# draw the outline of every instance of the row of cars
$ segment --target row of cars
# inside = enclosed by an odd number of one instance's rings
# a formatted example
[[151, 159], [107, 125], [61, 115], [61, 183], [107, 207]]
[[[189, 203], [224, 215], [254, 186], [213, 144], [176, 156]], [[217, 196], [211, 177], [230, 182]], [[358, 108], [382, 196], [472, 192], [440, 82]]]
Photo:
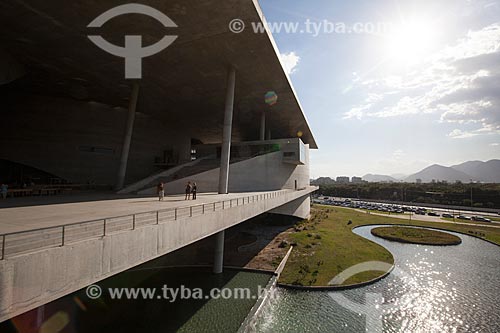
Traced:
[[[472, 216], [458, 215], [457, 217], [456, 215], [455, 218], [463, 220], [469, 220], [480, 222], [492, 222], [491, 219], [483, 217], [484, 216]], [[442, 217], [449, 218], [454, 218], [454, 216], [451, 214], [442, 214]]]
[[329, 205], [373, 211], [392, 213], [398, 214], [411, 213], [419, 215], [448, 218], [481, 222], [491, 222], [491, 220], [482, 216], [470, 216], [445, 213], [440, 214], [434, 211], [428, 211], [427, 209], [420, 207], [404, 206], [379, 203], [369, 202], [362, 202], [364, 201], [346, 199], [342, 200], [338, 200], [327, 198], [320, 198], [313, 200], [316, 202], [322, 204]]
[[329, 205], [366, 210], [402, 214], [407, 210], [402, 206], [385, 204], [359, 201], [347, 199], [343, 200], [325, 199], [318, 199], [314, 201], [321, 204]]
[[468, 216], [459, 214], [455, 214], [445, 213], [440, 214], [434, 211], [427, 211], [426, 209], [422, 208], [416, 208], [412, 210], [410, 207], [410, 211], [411, 211], [418, 215], [424, 215], [436, 217], [441, 217], [445, 218], [465, 220], [481, 222], [492, 222], [491, 220], [482, 216]]

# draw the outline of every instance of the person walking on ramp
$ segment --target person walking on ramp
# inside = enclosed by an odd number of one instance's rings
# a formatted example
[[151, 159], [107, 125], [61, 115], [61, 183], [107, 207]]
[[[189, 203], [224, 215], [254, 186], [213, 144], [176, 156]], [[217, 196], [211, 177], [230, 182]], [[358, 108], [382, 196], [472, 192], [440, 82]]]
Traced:
[[161, 182], [157, 185], [157, 192], [159, 199], [159, 201], [163, 201], [164, 199], [164, 184], [165, 183]]

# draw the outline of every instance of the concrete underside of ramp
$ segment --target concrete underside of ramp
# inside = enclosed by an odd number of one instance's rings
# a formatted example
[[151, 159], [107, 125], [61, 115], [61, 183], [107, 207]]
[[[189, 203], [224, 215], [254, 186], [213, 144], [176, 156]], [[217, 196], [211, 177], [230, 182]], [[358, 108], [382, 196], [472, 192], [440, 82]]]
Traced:
[[240, 199], [239, 204], [204, 212], [204, 214], [183, 217], [173, 220], [160, 221], [158, 224], [146, 225], [130, 230], [107, 234], [101, 237], [50, 248], [27, 254], [9, 257], [0, 261], [0, 322], [78, 290], [86, 286], [183, 247], [261, 214], [282, 207], [278, 213], [284, 213], [301, 217], [308, 215], [309, 194], [317, 189], [314, 186], [299, 191], [289, 190], [276, 191], [272, 197], [264, 199], [256, 193], [251, 196], [242, 194], [244, 205]]

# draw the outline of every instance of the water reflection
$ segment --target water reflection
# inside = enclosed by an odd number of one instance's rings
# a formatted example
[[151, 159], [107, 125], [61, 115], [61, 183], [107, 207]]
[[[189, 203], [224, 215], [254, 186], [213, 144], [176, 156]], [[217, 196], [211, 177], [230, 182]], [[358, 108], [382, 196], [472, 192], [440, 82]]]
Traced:
[[[387, 241], [371, 235], [370, 231], [372, 227], [364, 227], [354, 230], [357, 234], [377, 242], [391, 251], [395, 258], [397, 268], [406, 273], [398, 276], [393, 274], [372, 286], [341, 292], [351, 301], [363, 304], [367, 301], [367, 296], [375, 294], [379, 297], [368, 316], [376, 316], [380, 313], [384, 332], [500, 332], [500, 247], [485, 242], [465, 235], [459, 235], [463, 241], [461, 245], [446, 247], [403, 244]], [[326, 292], [299, 292], [280, 289], [274, 302], [266, 311], [258, 327], [261, 332], [360, 332], [366, 329], [366, 315], [359, 313], [354, 313], [337, 304]]]

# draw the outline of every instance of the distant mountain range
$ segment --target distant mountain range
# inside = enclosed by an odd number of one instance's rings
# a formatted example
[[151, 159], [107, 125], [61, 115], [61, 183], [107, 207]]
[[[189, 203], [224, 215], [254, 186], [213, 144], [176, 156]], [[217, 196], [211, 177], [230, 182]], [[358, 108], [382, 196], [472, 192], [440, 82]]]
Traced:
[[487, 183], [500, 183], [500, 160], [495, 159], [486, 162], [478, 161], [470, 161], [449, 167], [445, 167], [437, 164], [426, 168], [421, 171], [406, 178], [405, 179], [406, 182], [413, 182], [420, 178], [424, 182], [431, 182], [432, 180], [453, 182], [458, 181], [464, 182], [477, 181]]
[[[457, 181], [465, 182], [476, 181], [487, 183], [500, 183], [500, 160], [495, 159], [486, 162], [478, 161], [470, 161], [460, 164], [448, 167], [436, 164], [430, 166], [414, 174], [402, 179], [402, 181], [409, 182], [414, 182], [418, 179], [425, 183], [432, 182], [433, 180], [438, 181], [456, 182]], [[388, 181], [394, 177], [380, 175], [379, 177], [388, 177]], [[370, 181], [369, 177], [365, 180]], [[366, 175], [370, 177], [374, 175]]]
[[458, 170], [451, 167], [447, 167], [436, 164], [424, 169], [404, 179], [405, 182], [416, 182], [419, 178], [423, 183], [428, 183], [433, 181], [441, 181], [454, 182], [458, 181], [465, 182], [469, 182], [472, 178], [474, 181], [479, 180], [463, 172]]
[[390, 176], [398, 180], [401, 180], [409, 176], [408, 175], [408, 174], [397, 173], [395, 174], [391, 174]]
[[[414, 174], [407, 176], [400, 174], [387, 175], [373, 174], [368, 174], [362, 177], [363, 180], [369, 182], [416, 182], [418, 178], [424, 183], [429, 183], [433, 181], [444, 181], [452, 183], [458, 181], [466, 183], [471, 181], [489, 183], [500, 183], [500, 160], [496, 159], [485, 162], [479, 161], [470, 161], [448, 167], [436, 164], [430, 166]], [[332, 184], [336, 182], [328, 177], [322, 177], [313, 183], [322, 184]]]
[[487, 162], [475, 161], [471, 161], [463, 163], [458, 165], [452, 166], [453, 169], [458, 170], [467, 174], [471, 176], [471, 178], [476, 179], [482, 182], [491, 183], [500, 183], [500, 160], [495, 159]]

